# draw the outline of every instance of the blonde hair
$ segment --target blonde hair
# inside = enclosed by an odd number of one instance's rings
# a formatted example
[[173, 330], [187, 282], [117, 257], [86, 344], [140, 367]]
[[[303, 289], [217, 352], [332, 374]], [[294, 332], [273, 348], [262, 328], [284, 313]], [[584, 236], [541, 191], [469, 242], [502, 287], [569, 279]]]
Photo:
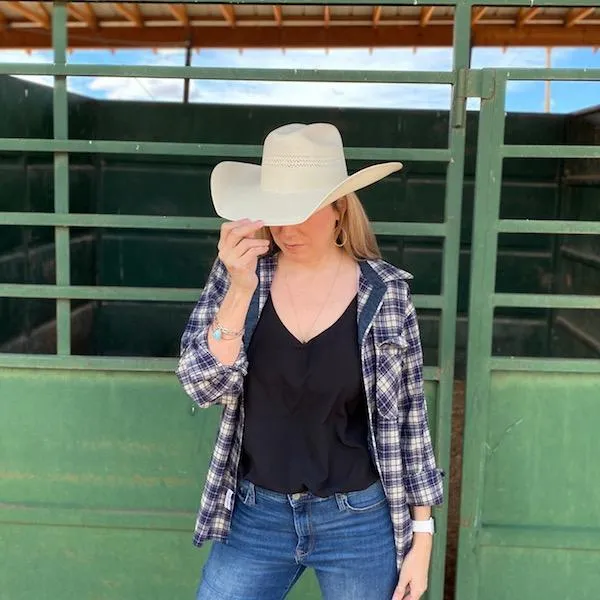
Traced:
[[343, 247], [346, 252], [356, 260], [365, 259], [380, 259], [381, 255], [374, 232], [361, 202], [355, 192], [352, 192], [334, 202], [340, 216], [336, 231], [336, 243], [344, 242]]
[[[338, 245], [343, 241], [343, 249], [356, 260], [367, 259], [372, 260], [381, 258], [381, 252], [378, 246], [375, 234], [361, 202], [355, 192], [351, 192], [333, 203], [339, 215], [338, 222], [335, 231], [335, 240]], [[268, 225], [257, 232], [257, 237], [271, 241], [271, 249], [275, 250], [276, 246]]]

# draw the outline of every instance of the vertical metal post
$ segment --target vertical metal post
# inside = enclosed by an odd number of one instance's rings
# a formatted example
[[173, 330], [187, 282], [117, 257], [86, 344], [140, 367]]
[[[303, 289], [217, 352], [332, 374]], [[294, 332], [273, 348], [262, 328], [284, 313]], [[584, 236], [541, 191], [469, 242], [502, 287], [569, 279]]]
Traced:
[[456, 598], [463, 600], [473, 600], [477, 599], [480, 572], [478, 538], [481, 522], [481, 505], [483, 498], [485, 465], [487, 460], [486, 441], [489, 406], [490, 378], [489, 364], [492, 349], [493, 319], [494, 310], [491, 301], [495, 288], [498, 234], [495, 225], [499, 215], [503, 164], [501, 150], [504, 141], [506, 78], [496, 73], [495, 94], [490, 98], [482, 98], [477, 147], [478, 151], [476, 175], [472, 243], [468, 349], [462, 488]]
[[[549, 79], [545, 81], [545, 112], [550, 114], [551, 110], [551, 82]], [[552, 68], [552, 48], [548, 47], [546, 50], [546, 62], [545, 66], [547, 70]]]
[[[192, 41], [191, 36], [186, 49], [185, 66], [187, 67], [191, 66], [192, 48]], [[189, 101], [189, 92], [190, 80], [187, 76], [184, 80], [184, 90], [183, 103], [188, 105]]]
[[[442, 288], [443, 304], [441, 312], [439, 347], [439, 358], [440, 372], [435, 446], [440, 466], [447, 474], [445, 485], [446, 498], [450, 487], [449, 481], [453, 390], [454, 380], [455, 347], [461, 219], [464, 171], [464, 156], [466, 132], [466, 103], [462, 97], [465, 90], [460, 88], [458, 77], [459, 70], [468, 68], [470, 61], [470, 5], [458, 4], [455, 9], [453, 40], [453, 69], [457, 76], [457, 84], [452, 87], [452, 104], [450, 112], [448, 141], [451, 157], [446, 173], [445, 198], [445, 220], [448, 225], [444, 245], [442, 263]], [[438, 600], [444, 597], [445, 564], [448, 520], [448, 501], [436, 512], [436, 520], [439, 525], [432, 556], [432, 575], [429, 586], [428, 598]], [[453, 126], [454, 122], [462, 123], [457, 127]]]
[[[67, 81], [65, 75], [54, 75], [53, 105], [53, 127], [55, 140], [63, 140], [68, 139], [68, 114]], [[69, 158], [67, 152], [54, 152], [54, 213], [69, 213]], [[55, 231], [55, 249], [56, 285], [63, 286], [70, 285], [70, 232], [68, 227], [56, 226]], [[62, 0], [58, 0], [54, 2], [52, 28], [52, 37], [55, 65], [66, 64], [67, 26], [66, 3]], [[70, 355], [71, 348], [70, 299], [58, 299], [56, 306], [57, 328], [57, 355]]]

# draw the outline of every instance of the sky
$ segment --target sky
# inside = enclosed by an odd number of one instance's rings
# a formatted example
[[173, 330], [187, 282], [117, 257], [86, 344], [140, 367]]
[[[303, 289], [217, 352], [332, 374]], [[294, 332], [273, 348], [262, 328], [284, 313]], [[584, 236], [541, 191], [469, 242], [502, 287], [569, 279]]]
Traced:
[[[450, 86], [414, 84], [316, 83], [225, 81], [194, 80], [190, 84], [190, 101], [195, 102], [266, 105], [359, 107], [448, 109], [450, 105]], [[378, 49], [292, 50], [202, 50], [193, 54], [193, 66], [214, 67], [328, 69], [449, 71], [452, 67], [452, 49], [435, 48], [403, 49]], [[117, 99], [170, 102], [180, 102], [183, 95], [183, 81], [171, 79], [69, 77], [69, 90], [88, 97], [111, 100]], [[68, 62], [131, 65], [184, 65], [185, 51], [178, 49], [149, 50], [75, 50], [68, 56]], [[541, 48], [477, 48], [473, 50], [472, 68], [513, 67], [543, 68], [546, 64], [546, 50]], [[551, 82], [551, 112], [568, 113], [600, 104], [600, 82]], [[508, 82], [507, 110], [511, 112], [543, 112], [545, 108], [545, 83], [526, 82]], [[552, 66], [558, 68], [600, 68], [600, 52], [594, 52], [592, 48], [557, 48], [552, 51]], [[52, 62], [52, 51], [0, 51], [0, 62]], [[24, 77], [45, 85], [52, 85], [52, 77]], [[477, 110], [478, 101], [473, 98], [467, 107]]]

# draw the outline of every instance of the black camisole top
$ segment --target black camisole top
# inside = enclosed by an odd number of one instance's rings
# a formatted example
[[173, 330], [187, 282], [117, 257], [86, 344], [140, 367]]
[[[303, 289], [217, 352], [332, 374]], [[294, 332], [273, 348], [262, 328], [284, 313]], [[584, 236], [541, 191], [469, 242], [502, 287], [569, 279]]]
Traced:
[[318, 496], [363, 489], [375, 482], [379, 477], [368, 448], [368, 420], [357, 333], [357, 295], [335, 323], [306, 343], [300, 342], [285, 326], [279, 318], [269, 295], [251, 340], [247, 353], [249, 366], [244, 385], [245, 420], [240, 464], [238, 476], [247, 478], [257, 485], [282, 493], [309, 491]]

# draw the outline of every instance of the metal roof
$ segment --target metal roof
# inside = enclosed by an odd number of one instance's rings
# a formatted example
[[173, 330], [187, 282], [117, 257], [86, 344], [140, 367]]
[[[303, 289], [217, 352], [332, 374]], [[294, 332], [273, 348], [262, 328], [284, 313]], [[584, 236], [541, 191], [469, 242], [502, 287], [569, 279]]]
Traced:
[[[192, 4], [157, 2], [69, 2], [68, 7], [69, 48], [182, 47], [282, 48], [314, 47], [435, 47], [452, 45], [454, 6], [390, 6], [340, 5]], [[475, 7], [472, 12], [472, 46], [600, 46], [600, 7], [574, 8], [546, 7]], [[0, 48], [51, 48], [51, 32], [52, 2], [0, 1]]]

